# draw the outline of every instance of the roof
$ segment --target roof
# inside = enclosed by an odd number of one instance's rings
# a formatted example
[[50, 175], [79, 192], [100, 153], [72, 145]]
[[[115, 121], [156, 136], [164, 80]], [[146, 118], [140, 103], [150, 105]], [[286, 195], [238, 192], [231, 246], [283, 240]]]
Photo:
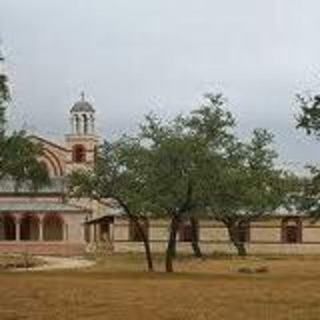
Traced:
[[47, 144], [55, 148], [57, 148], [63, 151], [68, 151], [68, 149], [64, 146], [55, 142], [49, 140], [45, 138], [41, 137], [37, 135], [30, 135], [29, 138], [31, 140], [35, 140], [40, 143], [45, 144]]
[[79, 101], [75, 103], [71, 109], [71, 113], [76, 112], [90, 112], [94, 113], [95, 111], [93, 107], [90, 103], [85, 100], [85, 93], [83, 92], [82, 91], [80, 97], [81, 97]]
[[85, 101], [79, 101], [75, 103], [71, 109], [71, 112], [90, 112], [94, 113], [95, 111], [92, 105], [89, 103]]
[[36, 202], [0, 202], [0, 213], [7, 212], [33, 212], [35, 211], [40, 213], [53, 212], [79, 212], [77, 213], [83, 212], [87, 212], [90, 210], [65, 203], [43, 202]]

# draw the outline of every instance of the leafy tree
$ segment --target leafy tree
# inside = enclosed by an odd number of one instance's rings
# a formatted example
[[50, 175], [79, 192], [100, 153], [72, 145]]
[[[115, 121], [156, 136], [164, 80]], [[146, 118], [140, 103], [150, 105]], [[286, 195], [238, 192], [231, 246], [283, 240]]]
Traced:
[[319, 139], [320, 137], [320, 95], [316, 95], [314, 96], [298, 94], [296, 96], [297, 102], [301, 110], [300, 111], [296, 118], [297, 124], [297, 129], [302, 129], [306, 131], [307, 135], [313, 135]]
[[179, 226], [181, 222], [192, 209], [195, 186], [194, 175], [196, 169], [193, 163], [194, 158], [198, 155], [195, 143], [190, 139], [186, 139], [183, 133], [183, 126], [179, 118], [169, 125], [164, 125], [154, 117], [146, 117], [146, 122], [142, 128], [142, 137], [147, 140], [146, 143], [149, 147], [149, 161], [146, 166], [147, 170], [146, 181], [148, 186], [146, 195], [151, 205], [150, 210], [159, 216], [163, 216], [170, 219], [170, 229], [168, 243], [166, 253], [166, 268], [167, 272], [173, 272], [173, 267], [172, 260], [175, 254], [176, 239]]
[[141, 137], [146, 140], [150, 153], [147, 178], [149, 202], [153, 205], [152, 212], [170, 219], [170, 231], [166, 253], [166, 271], [173, 272], [173, 258], [175, 254], [175, 249], [177, 233], [180, 224], [183, 220], [190, 219], [193, 224], [193, 241], [198, 236], [194, 233], [197, 220], [204, 207], [204, 186], [201, 174], [208, 161], [208, 149], [212, 150], [211, 155], [215, 154], [217, 161], [207, 170], [214, 170], [222, 160], [221, 154], [224, 142], [229, 136], [228, 130], [235, 124], [230, 114], [221, 109], [224, 102], [222, 95], [208, 95], [206, 103], [188, 117], [179, 116], [166, 124], [155, 116], [148, 116], [142, 128]]
[[43, 186], [50, 184], [50, 181], [46, 167], [39, 163], [38, 157], [42, 155], [42, 148], [41, 146], [30, 141], [23, 131], [11, 134], [11, 136], [5, 136], [2, 140], [2, 146], [0, 153], [0, 180], [5, 178], [13, 180], [15, 184], [15, 191], [18, 191], [21, 187], [26, 185], [35, 190]]
[[148, 269], [149, 271], [153, 271], [153, 261], [148, 236], [143, 230], [142, 223], [146, 222], [150, 215], [148, 210], [149, 206], [145, 199], [146, 186], [145, 183], [145, 160], [147, 156], [145, 150], [141, 145], [139, 141], [131, 138], [124, 137], [112, 143], [105, 141], [99, 150], [95, 166], [92, 171], [79, 171], [73, 172], [70, 176], [70, 194], [77, 197], [86, 196], [101, 202], [105, 199], [111, 198], [117, 201], [117, 202], [123, 210], [125, 214], [134, 225], [136, 229], [139, 233], [144, 245]]
[[[7, 76], [3, 73], [2, 73], [0, 68], [0, 134], [2, 137], [4, 133], [5, 119], [5, 114], [6, 104], [9, 102], [10, 98], [9, 90], [8, 85], [8, 81]], [[1, 69], [1, 64], [5, 61], [0, 52], [0, 67]]]
[[[40, 146], [32, 143], [28, 138], [23, 131], [15, 132], [11, 135], [5, 135], [5, 125], [6, 121], [5, 117], [5, 113], [7, 105], [10, 100], [10, 96], [7, 77], [4, 73], [0, 73], [0, 181], [5, 178], [12, 179], [15, 183], [15, 190], [17, 191], [24, 183], [35, 189], [50, 183], [46, 169], [38, 162], [37, 157], [42, 154], [42, 150]], [[3, 57], [0, 54], [0, 64], [4, 61]]]
[[[224, 162], [218, 171], [214, 173], [210, 172], [210, 161], [208, 161], [208, 168], [204, 168], [203, 178], [208, 187], [204, 188], [207, 192], [208, 214], [214, 219], [223, 223], [228, 230], [230, 239], [241, 256], [246, 255], [246, 250], [244, 242], [240, 235], [240, 231], [242, 227], [251, 222], [274, 210], [284, 203], [287, 192], [284, 173], [280, 170], [276, 170], [274, 161], [277, 155], [272, 147], [273, 135], [262, 129], [256, 129], [253, 133], [250, 143], [242, 143], [233, 138], [225, 148]], [[217, 161], [213, 158], [213, 162]]]
[[[319, 199], [320, 183], [320, 169], [316, 166], [306, 166], [310, 171], [310, 177], [306, 178], [302, 178], [295, 184], [298, 188], [294, 198], [295, 200], [295, 205], [301, 210], [303, 210], [316, 219], [319, 219], [320, 215], [320, 203]], [[307, 135], [313, 135], [318, 141], [320, 138], [320, 95], [313, 95], [315, 96], [298, 94], [296, 97], [301, 112], [296, 116], [297, 125], [297, 129], [301, 129], [305, 131]]]

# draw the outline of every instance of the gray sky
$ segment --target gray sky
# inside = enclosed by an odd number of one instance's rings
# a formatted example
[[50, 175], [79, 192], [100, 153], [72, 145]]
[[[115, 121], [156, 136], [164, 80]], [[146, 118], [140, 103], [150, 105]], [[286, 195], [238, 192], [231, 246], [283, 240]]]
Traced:
[[26, 121], [29, 127], [46, 136], [61, 136], [68, 128], [67, 114], [73, 102], [78, 99], [81, 89], [86, 91], [89, 101], [93, 102], [98, 112], [98, 125], [102, 134], [107, 138], [135, 128], [137, 124], [148, 111], [153, 110], [167, 117], [182, 111], [186, 112], [198, 104], [203, 93], [211, 91], [222, 91], [228, 98], [231, 111], [237, 116], [240, 133], [246, 137], [254, 127], [267, 127], [276, 134], [277, 147], [283, 161], [291, 161], [298, 163], [320, 161], [319, 144], [294, 129], [294, 115], [297, 111], [293, 101], [295, 93], [307, 90], [320, 90], [320, 43], [319, 39], [320, 21], [320, 2], [316, 0], [299, 1], [295, 0], [223, 0], [89, 0], [0, 0], [0, 35], [3, 41], [7, 58], [7, 68], [13, 88], [12, 118], [17, 127]]

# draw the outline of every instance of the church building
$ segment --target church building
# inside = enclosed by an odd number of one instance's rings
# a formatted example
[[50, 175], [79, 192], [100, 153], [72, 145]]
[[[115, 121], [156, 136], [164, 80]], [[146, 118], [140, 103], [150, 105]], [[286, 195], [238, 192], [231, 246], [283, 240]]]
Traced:
[[52, 181], [50, 185], [35, 191], [25, 186], [16, 191], [12, 181], [5, 181], [0, 183], [0, 252], [27, 252], [41, 254], [62, 254], [66, 255], [83, 253], [85, 249], [84, 223], [92, 214], [92, 209], [89, 205], [78, 204], [82, 201], [67, 200], [65, 178], [71, 171], [79, 169], [90, 168], [94, 165], [96, 149], [99, 139], [95, 132], [95, 110], [86, 100], [83, 93], [80, 100], [73, 105], [70, 111], [70, 133], [65, 136], [65, 142], [61, 145], [36, 135], [29, 137], [34, 143], [42, 144], [43, 154], [39, 160], [47, 169]]

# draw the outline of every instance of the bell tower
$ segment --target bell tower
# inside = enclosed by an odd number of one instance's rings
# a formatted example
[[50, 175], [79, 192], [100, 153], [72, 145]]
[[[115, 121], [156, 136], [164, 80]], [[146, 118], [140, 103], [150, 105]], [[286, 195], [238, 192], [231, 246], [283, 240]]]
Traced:
[[91, 104], [86, 101], [84, 92], [82, 92], [79, 100], [72, 107], [70, 111], [70, 119], [71, 133], [66, 135], [66, 143], [69, 150], [69, 156], [67, 164], [67, 174], [74, 170], [81, 169], [89, 169], [94, 166], [97, 144], [98, 146], [99, 139], [95, 131], [95, 110]]

